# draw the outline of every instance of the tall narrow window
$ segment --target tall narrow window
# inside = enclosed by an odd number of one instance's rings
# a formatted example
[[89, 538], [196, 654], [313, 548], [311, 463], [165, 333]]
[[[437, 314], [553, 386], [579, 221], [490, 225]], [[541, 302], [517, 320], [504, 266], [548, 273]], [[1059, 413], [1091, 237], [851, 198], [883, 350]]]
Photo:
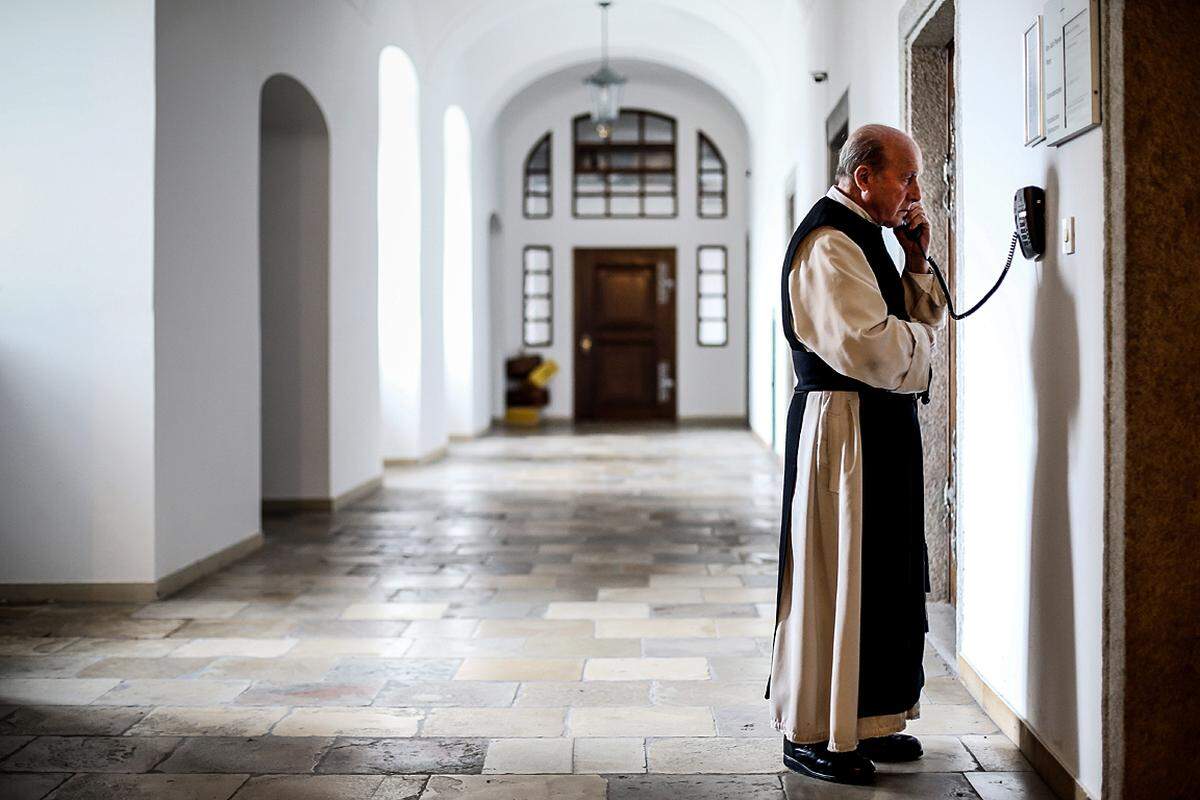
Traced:
[[552, 211], [551, 133], [547, 132], [532, 148], [526, 158], [524, 167], [523, 210], [525, 218], [534, 219], [550, 218]]
[[576, 117], [573, 122], [574, 159], [573, 216], [588, 218], [666, 218], [677, 216], [676, 177], [676, 123], [673, 118], [643, 110], [623, 109], [608, 138], [598, 136], [587, 114]]
[[697, 338], [699, 346], [720, 347], [728, 344], [728, 300], [727, 249], [723, 246], [701, 246], [697, 252]]
[[709, 138], [702, 132], [698, 132], [697, 165], [697, 181], [698, 195], [697, 202], [698, 216], [702, 218], [724, 218], [727, 212], [727, 172], [725, 160], [720, 152]]
[[528, 347], [549, 347], [552, 342], [552, 249], [547, 246], [526, 246], [523, 252], [523, 344]]

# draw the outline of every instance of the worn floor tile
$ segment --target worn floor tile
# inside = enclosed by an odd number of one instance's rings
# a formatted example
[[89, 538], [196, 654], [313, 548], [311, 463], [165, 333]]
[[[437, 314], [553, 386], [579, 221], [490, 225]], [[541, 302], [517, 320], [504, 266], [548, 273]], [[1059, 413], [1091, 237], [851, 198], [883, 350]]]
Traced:
[[713, 709], [718, 736], [745, 738], [768, 738], [777, 739], [782, 735], [773, 728], [769, 704], [760, 699], [752, 704], [717, 708]]
[[287, 714], [287, 709], [280, 707], [170, 707], [164, 706], [155, 709], [128, 731], [128, 735], [141, 736], [258, 736], [267, 734], [273, 725]]
[[179, 657], [241, 657], [272, 658], [283, 656], [295, 647], [296, 639], [269, 639], [233, 638], [231, 639], [197, 639], [186, 642], [172, 654]]
[[590, 638], [563, 638], [543, 636], [538, 636], [524, 639], [520, 651], [521, 656], [554, 658], [559, 657], [636, 657], [642, 655], [642, 642], [635, 638], [612, 638], [608, 639]]
[[154, 706], [159, 705], [184, 706], [205, 706], [233, 701], [251, 685], [248, 681], [234, 681], [199, 679], [162, 680], [154, 679], [135, 679], [123, 682], [99, 698], [97, 703], [107, 705]]
[[708, 798], [724, 800], [785, 800], [778, 776], [770, 775], [686, 775], [647, 774], [630, 776], [610, 776], [608, 800], [678, 800]]
[[125, 800], [161, 800], [166, 797], [175, 800], [228, 800], [248, 776], [244, 774], [220, 775], [175, 775], [153, 774], [134, 775], [98, 774], [83, 774], [75, 776], [63, 785], [53, 796], [54, 800], [111, 800], [116, 797]]
[[363, 656], [348, 656], [341, 658], [327, 676], [327, 680], [337, 680], [349, 682], [384, 681], [394, 680], [401, 681], [431, 681], [451, 679], [459, 669], [461, 660], [453, 658], [379, 658]]
[[159, 658], [169, 656], [183, 644], [182, 640], [166, 639], [120, 639], [83, 638], [74, 640], [60, 651], [65, 654], [93, 654], [99, 656], [141, 658]]
[[531, 682], [522, 684], [516, 698], [515, 705], [521, 707], [617, 706], [650, 706], [650, 683], [643, 681], [615, 681]]
[[568, 722], [568, 735], [575, 737], [658, 737], [681, 736], [714, 736], [715, 727], [711, 711], [707, 708], [669, 707], [579, 707], [571, 709]]
[[85, 705], [93, 702], [119, 684], [118, 680], [97, 678], [89, 679], [7, 678], [0, 681], [0, 704], [19, 706], [42, 705]]
[[921, 707], [921, 718], [907, 722], [906, 733], [919, 736], [928, 734], [939, 735], [988, 734], [998, 730], [994, 722], [976, 705], [945, 705], [932, 704]]
[[777, 773], [781, 767], [782, 744], [780, 739], [728, 738], [707, 737], [703, 738], [668, 738], [648, 740], [646, 745], [648, 771], [652, 773], [689, 773], [734, 774]]
[[191, 620], [173, 632], [170, 638], [199, 639], [242, 639], [251, 638], [284, 639], [289, 638], [297, 625], [295, 615], [287, 617], [268, 619]]
[[730, 656], [761, 657], [762, 652], [756, 639], [745, 638], [647, 638], [642, 640], [641, 655], [648, 657], [725, 657]]
[[332, 738], [313, 738], [261, 736], [257, 737], [196, 737], [183, 740], [168, 759], [158, 766], [157, 771], [167, 773], [310, 773], [333, 742]]
[[394, 775], [385, 777], [369, 800], [418, 800], [426, 785], [429, 776], [419, 775], [408, 775], [404, 776]]
[[44, 655], [60, 652], [65, 648], [78, 640], [74, 637], [64, 638], [27, 636], [0, 635], [0, 655], [9, 656]]
[[233, 796], [234, 800], [329, 800], [333, 798], [352, 798], [359, 800], [373, 797], [383, 780], [381, 776], [358, 775], [260, 775], [250, 778]]
[[949, 773], [877, 774], [874, 785], [869, 787], [840, 785], [814, 779], [785, 771], [783, 775], [783, 784], [787, 800], [967, 800], [973, 797], [973, 790], [963, 774]]
[[718, 634], [716, 620], [703, 618], [675, 619], [657, 618], [644, 620], [634, 619], [601, 619], [596, 622], [596, 638], [687, 638], [714, 637]]
[[173, 657], [157, 658], [107, 657], [93, 663], [79, 672], [79, 677], [135, 679], [172, 679], [192, 676], [213, 662], [212, 658], [177, 658]]
[[601, 601], [616, 602], [633, 602], [653, 604], [671, 604], [698, 603], [702, 602], [701, 590], [684, 588], [617, 588], [603, 587], [598, 590], [597, 600]]
[[209, 660], [208, 666], [203, 669], [199, 676], [208, 679], [236, 679], [266, 682], [303, 682], [318, 681], [324, 679], [337, 663], [337, 657], [303, 657], [297, 658], [289, 656], [279, 658], [231, 657]]
[[10, 771], [33, 772], [92, 772], [137, 773], [149, 771], [173, 750], [180, 741], [175, 737], [78, 737], [44, 736], [36, 739], [4, 761], [0, 768]]
[[592, 658], [587, 661], [583, 676], [585, 681], [629, 680], [707, 680], [709, 675], [707, 658]]
[[350, 620], [407, 620], [438, 619], [444, 616], [449, 606], [445, 603], [357, 603], [347, 607], [341, 615], [341, 619]]
[[492, 639], [460, 638], [462, 639], [423, 639], [415, 640], [405, 653], [408, 658], [458, 658], [474, 656], [520, 656], [523, 652], [525, 640], [520, 638]]
[[[417, 620], [410, 623], [405, 629], [405, 637], [413, 639], [430, 639], [469, 638], [475, 635], [476, 631], [481, 625], [481, 621], [473, 619], [442, 619], [440, 620]], [[500, 633], [493, 634], [479, 634], [488, 638], [512, 638]], [[518, 638], [526, 634], [513, 634]], [[493, 624], [499, 621], [491, 620]]]
[[596, 738], [574, 738], [574, 762], [573, 769], [576, 774], [644, 773], [646, 769], [645, 742], [640, 738]]
[[171, 620], [194, 619], [229, 619], [246, 607], [247, 603], [235, 601], [207, 600], [168, 600], [148, 604], [131, 614], [132, 619], [166, 619]]
[[335, 741], [318, 765], [317, 772], [323, 774], [477, 774], [481, 771], [487, 747], [487, 739], [439, 738], [341, 738]]
[[533, 739], [529, 738], [503, 738], [490, 740], [483, 768], [484, 774], [559, 774], [572, 772], [572, 740], [560, 738]]
[[424, 713], [413, 709], [395, 708], [360, 707], [340, 708], [334, 707], [314, 708], [295, 708], [275, 725], [272, 734], [276, 736], [348, 736], [371, 737], [407, 737], [416, 735]]
[[11, 735], [43, 735], [114, 736], [122, 734], [139, 721], [149, 712], [150, 708], [46, 705], [19, 708], [0, 722], [0, 732]]
[[8, 800], [42, 800], [49, 792], [69, 778], [69, 774], [42, 773], [38, 774], [30, 773], [20, 774], [0, 773], [0, 796]]
[[545, 619], [586, 620], [623, 619], [648, 618], [650, 613], [649, 605], [642, 603], [595, 602], [561, 602], [550, 603], [545, 615]]
[[[489, 681], [452, 681], [389, 681], [374, 700], [373, 706], [412, 707], [506, 707], [512, 705], [519, 684], [515, 682]], [[530, 686], [551, 684], [529, 684]], [[546, 704], [560, 706], [565, 704]]]
[[486, 619], [478, 621], [475, 636], [482, 638], [520, 638], [543, 637], [590, 637], [594, 635], [595, 629], [594, 621], [587, 619]]
[[1055, 796], [1037, 774], [1032, 772], [1011, 772], [1007, 773], [970, 773], [965, 776], [982, 800], [1055, 800]]
[[505, 736], [518, 737], [558, 737], [563, 736], [565, 711], [561, 708], [436, 708], [430, 711], [422, 728], [422, 736], [481, 737], [496, 738]]
[[582, 674], [584, 663], [583, 659], [555, 658], [540, 659], [526, 658], [466, 658], [454, 676], [455, 680], [545, 681], [568, 681], [579, 680]]
[[877, 765], [880, 772], [906, 773], [919, 772], [968, 772], [980, 768], [958, 737], [950, 736], [925, 735], [919, 737], [925, 755], [913, 762], [903, 762]]
[[572, 775], [548, 776], [445, 776], [436, 775], [431, 777], [421, 800], [605, 800], [606, 780], [598, 776]]
[[77, 655], [47, 655], [45, 656], [0, 656], [0, 681], [16, 677], [51, 678], [68, 678], [75, 677], [86, 668], [99, 659], [95, 656]]
[[383, 685], [382, 681], [366, 683], [337, 683], [330, 681], [290, 684], [256, 683], [237, 697], [236, 704], [250, 706], [369, 706]]
[[409, 638], [392, 639], [368, 637], [364, 638], [358, 637], [332, 638], [319, 637], [300, 640], [296, 646], [288, 654], [290, 658], [321, 658], [346, 655], [355, 655], [381, 657], [402, 657], [412, 643]]
[[1013, 772], [1030, 771], [1032, 768], [1016, 745], [1002, 733], [980, 735], [962, 735], [961, 740], [978, 762], [983, 770], [991, 772]]
[[960, 704], [973, 705], [974, 701], [963, 685], [956, 678], [949, 676], [927, 678], [923, 690], [922, 705], [929, 704]]

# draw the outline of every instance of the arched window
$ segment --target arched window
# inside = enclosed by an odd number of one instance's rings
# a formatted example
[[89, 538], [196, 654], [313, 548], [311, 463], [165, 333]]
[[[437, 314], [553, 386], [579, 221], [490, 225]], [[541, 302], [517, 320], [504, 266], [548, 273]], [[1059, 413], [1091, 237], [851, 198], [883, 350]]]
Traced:
[[698, 216], [702, 218], [724, 218], [727, 212], [727, 172], [725, 160], [713, 142], [702, 132], [698, 132], [697, 163], [697, 206]]
[[534, 219], [549, 218], [552, 214], [551, 147], [551, 133], [547, 132], [532, 148], [526, 158], [524, 168], [523, 197], [523, 211], [525, 218]]
[[608, 138], [600, 138], [586, 113], [573, 119], [574, 178], [573, 185], [573, 213], [575, 217], [604, 218], [675, 217], [677, 212], [676, 177], [676, 121], [670, 117], [645, 110], [623, 109]]

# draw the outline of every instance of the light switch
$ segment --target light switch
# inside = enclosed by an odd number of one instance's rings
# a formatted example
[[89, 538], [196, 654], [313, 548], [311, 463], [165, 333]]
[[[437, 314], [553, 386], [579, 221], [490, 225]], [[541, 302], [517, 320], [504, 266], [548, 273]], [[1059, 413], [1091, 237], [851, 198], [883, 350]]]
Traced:
[[1061, 251], [1064, 254], [1073, 254], [1075, 251], [1075, 218], [1071, 216], [1062, 218], [1060, 231]]

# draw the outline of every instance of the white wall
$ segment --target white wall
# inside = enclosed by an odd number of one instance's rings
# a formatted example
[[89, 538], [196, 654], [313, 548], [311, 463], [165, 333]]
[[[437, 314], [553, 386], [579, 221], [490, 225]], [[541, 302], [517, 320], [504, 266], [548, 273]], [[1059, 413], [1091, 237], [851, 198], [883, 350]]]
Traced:
[[[330, 132], [329, 375], [329, 494], [334, 497], [381, 474], [378, 336], [376, 317], [378, 264], [376, 218], [379, 53], [386, 43], [405, 46], [415, 37], [398, 10], [380, 6], [371, 20], [350, 3], [262, 1], [249, 3], [160, 0], [158, 18], [158, 138], [156, 188], [156, 404], [158, 571], [162, 575], [244, 538], [259, 528], [259, 361], [257, 191], [259, 92], [268, 75], [288, 73], [307, 87], [323, 111]], [[422, 271], [440, 269], [440, 237], [432, 240], [423, 234]], [[428, 436], [444, 438], [444, 425], [433, 424]], [[422, 348], [441, 344], [432, 336], [422, 339]], [[421, 174], [440, 176], [440, 165]]]
[[153, 306], [154, 5], [148, 0], [131, 0], [116, 7], [92, 3], [13, 0], [0, 5], [0, 370], [0, 583], [143, 582], [154, 579]]
[[[958, 325], [960, 385], [958, 445], [959, 470], [960, 652], [986, 682], [1023, 717], [1092, 795], [1099, 797], [1101, 769], [1101, 628], [1103, 469], [1103, 238], [1102, 136], [1098, 128], [1062, 148], [1022, 147], [1020, 35], [1042, 6], [1033, 0], [1001, 4], [977, 0], [959, 0], [956, 51], [958, 58], [960, 207], [960, 296], [972, 301], [990, 286], [1002, 265], [1012, 228], [1012, 192], [1026, 184], [1046, 187], [1051, 251], [1039, 265], [1018, 260], [1004, 287], [983, 311]], [[814, 110], [795, 138], [799, 219], [825, 187], [824, 119], [846, 87], [850, 89], [850, 128], [868, 122], [899, 123], [898, 0], [814, 3], [806, 27], [812, 61], [803, 68], [829, 70], [829, 80], [820, 86], [803, 79], [800, 101]], [[1068, 214], [1076, 216], [1077, 253], [1068, 257], [1054, 253], [1056, 218]]]
[[[527, 245], [550, 245], [553, 252], [553, 346], [527, 349], [557, 361], [561, 369], [550, 384], [551, 400], [546, 416], [564, 418], [573, 416], [574, 297], [572, 249], [576, 247], [676, 247], [677, 401], [678, 417], [746, 416], [746, 323], [745, 264], [747, 136], [739, 115], [717, 92], [694, 78], [664, 68], [631, 62], [616, 62], [615, 67], [630, 78], [622, 105], [656, 111], [676, 118], [678, 217], [658, 220], [574, 219], [571, 212], [573, 116], [588, 111], [586, 91], [581, 82], [589, 67], [569, 69], [538, 81], [513, 99], [498, 119], [500, 171], [498, 206], [503, 226], [498, 274], [492, 275], [496, 339], [492, 412], [501, 417], [504, 405], [503, 359], [522, 351], [522, 250]], [[724, 347], [700, 347], [696, 342], [696, 249], [709, 243], [728, 247], [729, 343]], [[696, 213], [696, 164], [697, 130], [704, 130], [725, 156], [729, 185], [727, 218], [701, 220]], [[549, 129], [552, 133], [553, 217], [531, 221], [522, 215], [523, 164], [532, 145]]]

